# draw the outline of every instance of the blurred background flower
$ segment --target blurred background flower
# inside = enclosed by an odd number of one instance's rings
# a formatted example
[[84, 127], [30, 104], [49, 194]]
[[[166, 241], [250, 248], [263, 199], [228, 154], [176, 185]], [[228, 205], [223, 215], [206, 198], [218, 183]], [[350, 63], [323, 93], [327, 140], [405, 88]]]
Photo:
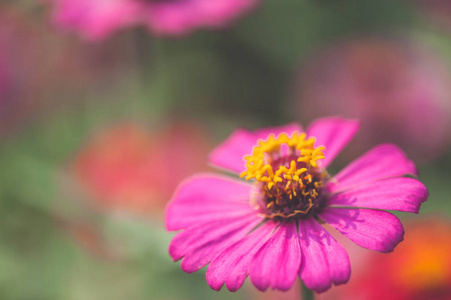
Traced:
[[114, 84], [119, 74], [129, 73], [130, 57], [130, 47], [125, 44], [123, 39], [119, 39], [102, 44], [96, 45], [83, 44], [71, 37], [55, 34], [46, 28], [46, 21], [40, 19], [33, 15], [26, 14], [17, 7], [9, 6], [0, 7], [0, 136], [13, 134], [33, 121], [67, 107], [78, 106], [86, 101], [87, 95], [96, 88], [106, 89], [105, 83]]
[[368, 37], [342, 42], [317, 53], [303, 67], [296, 85], [296, 100], [297, 110], [305, 120], [316, 116], [337, 114], [362, 120], [362, 130], [360, 137], [364, 139], [362, 143], [354, 144], [354, 150], [360, 153], [379, 143], [392, 142], [402, 147], [407, 153], [418, 161], [423, 162], [436, 157], [445, 151], [451, 136], [451, 94], [449, 73], [440, 59], [436, 59], [434, 54], [409, 41], [392, 38]]
[[120, 29], [139, 24], [146, 25], [150, 31], [156, 34], [173, 36], [184, 35], [198, 28], [207, 27], [223, 27], [234, 18], [256, 5], [261, 0], [172, 0], [168, 1], [154, 0], [76, 0], [50, 0], [54, 3], [53, 14], [53, 22], [64, 30], [73, 30], [77, 31], [86, 38], [92, 40], [99, 40], [107, 38]]
[[71, 164], [76, 177], [95, 201], [104, 208], [122, 211], [129, 211], [140, 214], [157, 213], [161, 215], [164, 207], [180, 181], [196, 172], [204, 171], [206, 167], [205, 158], [209, 150], [208, 133], [198, 126], [185, 122], [178, 121], [165, 128], [155, 128], [153, 134], [143, 126], [133, 123], [121, 123], [92, 136], [78, 153]]
[[[178, 1], [98, 0], [94, 1], [44, 0], [0, 1], [0, 300], [44, 299], [49, 300], [146, 299], [269, 299], [282, 296], [277, 293], [260, 293], [248, 283], [236, 293], [210, 291], [204, 273], [186, 274], [170, 259], [166, 249], [172, 236], [164, 231], [161, 219], [162, 210], [179, 181], [195, 172], [204, 170], [207, 152], [237, 127], [259, 128], [293, 122], [305, 123], [324, 114], [363, 119], [361, 133], [344, 153], [355, 156], [379, 142], [396, 142], [420, 165], [420, 178], [430, 190], [430, 200], [422, 206], [422, 214], [435, 218], [437, 212], [451, 218], [450, 193], [451, 153], [449, 149], [451, 38], [438, 16], [446, 13], [433, 2], [379, 0], [307, 1], [292, 0], [270, 1], [244, 0], [210, 1], [200, 0]], [[339, 156], [331, 173], [351, 160]], [[447, 239], [434, 234], [438, 226], [426, 225], [439, 242]], [[353, 271], [365, 258], [354, 254]], [[298, 284], [285, 297], [300, 293]], [[150, 12], [150, 6], [160, 6], [162, 13]], [[353, 272], [351, 282], [360, 280], [359, 272]], [[135, 5], [140, 7], [137, 18]]]
[[328, 295], [328, 299], [384, 299], [451, 299], [451, 239], [451, 222], [447, 219], [436, 215], [419, 221], [410, 221], [405, 227], [406, 233], [404, 242], [400, 244], [396, 251], [391, 255], [384, 256], [377, 253], [362, 254], [363, 256], [358, 264], [355, 278], [350, 281], [348, 285], [343, 287]]

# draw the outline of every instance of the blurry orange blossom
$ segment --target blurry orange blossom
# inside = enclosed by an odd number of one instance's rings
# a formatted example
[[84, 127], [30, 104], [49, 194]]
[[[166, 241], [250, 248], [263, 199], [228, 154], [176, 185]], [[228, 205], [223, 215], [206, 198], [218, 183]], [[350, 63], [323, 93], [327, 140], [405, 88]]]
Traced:
[[447, 300], [451, 298], [451, 221], [439, 218], [435, 219], [432, 218], [418, 222], [406, 223], [406, 230], [405, 239], [391, 255], [384, 255], [377, 253], [372, 253], [360, 262], [358, 273], [346, 286], [336, 289], [329, 299], [351, 299], [374, 300], [384, 299], [403, 300], [430, 300], [434, 299]]

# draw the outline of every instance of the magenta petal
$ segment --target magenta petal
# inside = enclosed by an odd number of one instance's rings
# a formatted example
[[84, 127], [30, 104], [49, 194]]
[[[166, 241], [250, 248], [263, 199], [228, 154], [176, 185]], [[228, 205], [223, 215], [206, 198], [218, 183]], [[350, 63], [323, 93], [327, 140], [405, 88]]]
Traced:
[[397, 146], [389, 144], [384, 144], [376, 147], [352, 162], [335, 176], [334, 179], [328, 187], [329, 191], [332, 192], [342, 191], [354, 186], [364, 183], [386, 178], [395, 177], [399, 177], [408, 174], [417, 175], [417, 171], [413, 162], [408, 159], [402, 151]]
[[178, 234], [172, 241], [169, 248], [169, 252], [174, 260], [178, 260], [184, 257], [181, 264], [181, 268], [185, 271], [189, 273], [197, 271], [210, 262], [227, 247], [241, 239], [259, 224], [263, 219], [253, 212], [252, 214], [241, 217], [229, 219], [224, 219], [206, 224], [202, 224], [197, 226], [191, 227]]
[[249, 203], [249, 197], [251, 186], [243, 181], [235, 180], [221, 176], [209, 174], [202, 174], [190, 178], [184, 181], [178, 189], [166, 210], [165, 219], [165, 223], [168, 230], [178, 230], [195, 225], [226, 218], [242, 216], [254, 212]]
[[335, 205], [366, 208], [371, 208], [418, 213], [422, 203], [426, 201], [429, 195], [427, 188], [418, 180], [411, 178], [391, 178], [363, 184], [355, 188], [331, 196], [328, 200], [328, 205]]
[[300, 271], [300, 277], [308, 288], [318, 292], [324, 292], [332, 286], [332, 283], [336, 285], [346, 283], [349, 279], [351, 272], [349, 258], [346, 251], [316, 220], [311, 217], [299, 221], [299, 238], [302, 255], [302, 261]]
[[255, 254], [270, 237], [277, 225], [275, 222], [269, 221], [264, 224], [249, 234], [244, 238], [226, 249], [209, 264], [206, 275], [207, 281], [211, 288], [215, 290], [220, 290], [225, 282], [227, 288], [231, 291], [236, 291], [241, 287], [248, 273], [249, 266]]
[[318, 216], [358, 245], [368, 249], [387, 253], [393, 251], [397, 244], [403, 240], [404, 236], [404, 230], [402, 225], [398, 218], [392, 214], [388, 212], [378, 210], [364, 209], [327, 208]]
[[292, 123], [286, 125], [277, 127], [265, 128], [253, 132], [243, 129], [235, 130], [226, 140], [213, 150], [213, 151], [210, 155], [209, 159], [211, 163], [217, 166], [238, 173], [245, 171], [245, 162], [243, 159], [244, 156], [252, 153], [253, 148], [259, 139], [266, 139], [271, 133], [276, 135], [283, 133], [291, 134], [294, 132], [302, 132], [302, 127], [298, 124]]
[[264, 291], [269, 287], [285, 291], [290, 289], [298, 275], [301, 259], [301, 253], [298, 238], [297, 228], [295, 222], [291, 222], [281, 224], [271, 237], [259, 250], [252, 261], [249, 270], [249, 276], [251, 281], [259, 290]]
[[349, 142], [357, 132], [359, 128], [359, 121], [351, 120], [335, 117], [331, 118], [325, 118], [316, 120], [307, 128], [307, 137], [312, 137], [316, 138], [315, 147], [323, 145], [327, 149], [324, 151], [325, 159], [318, 161], [323, 168], [327, 167], [340, 152]]

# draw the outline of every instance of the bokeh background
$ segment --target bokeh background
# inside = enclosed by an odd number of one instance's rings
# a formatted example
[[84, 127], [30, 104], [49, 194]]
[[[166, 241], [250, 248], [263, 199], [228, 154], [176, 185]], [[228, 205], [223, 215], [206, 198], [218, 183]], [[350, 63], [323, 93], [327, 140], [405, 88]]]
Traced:
[[165, 232], [163, 224], [164, 207], [179, 182], [193, 173], [208, 170], [207, 157], [210, 150], [237, 127], [255, 128], [293, 122], [306, 124], [318, 117], [333, 115], [361, 119], [362, 130], [332, 166], [332, 174], [361, 153], [382, 142], [396, 142], [417, 163], [421, 179], [430, 190], [430, 199], [423, 205], [419, 216], [397, 215], [405, 222], [406, 239], [391, 255], [378, 255], [342, 240], [350, 252], [353, 274], [349, 284], [319, 295], [319, 299], [451, 299], [451, 2], [444, 0], [419, 1], [367, 0], [261, 0], [251, 9], [233, 18], [219, 28], [203, 28], [180, 35], [157, 34], [140, 25], [123, 27], [101, 38], [90, 38], [55, 21], [57, 1], [16, 0], [0, 2], [0, 299], [28, 300], [167, 299], [299, 299], [299, 284], [287, 293], [259, 292], [247, 282], [238, 293], [212, 291], [207, 285], [203, 271], [186, 275], [167, 253], [168, 244], [174, 234]]

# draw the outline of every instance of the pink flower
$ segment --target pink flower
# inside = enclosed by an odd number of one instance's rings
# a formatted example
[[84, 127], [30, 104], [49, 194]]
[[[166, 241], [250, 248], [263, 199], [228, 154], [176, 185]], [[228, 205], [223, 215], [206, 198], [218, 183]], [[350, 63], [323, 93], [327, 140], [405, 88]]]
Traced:
[[428, 198], [428, 190], [419, 180], [402, 176], [407, 174], [417, 175], [416, 167], [396, 146], [388, 144], [378, 146], [354, 161], [335, 176], [330, 176], [325, 169], [357, 131], [359, 126], [358, 122], [339, 118], [317, 119], [305, 132], [299, 124], [289, 124], [281, 127], [261, 129], [253, 132], [239, 129], [213, 151], [209, 159], [215, 165], [245, 177], [249, 182], [220, 175], [202, 174], [188, 179], [179, 187], [166, 211], [166, 225], [168, 230], [184, 230], [171, 241], [169, 252], [174, 260], [182, 259], [181, 268], [187, 272], [194, 272], [209, 264], [206, 275], [208, 284], [215, 290], [220, 290], [224, 283], [231, 292], [239, 289], [247, 276], [259, 290], [271, 289], [288, 290], [299, 275], [307, 287], [321, 293], [335, 285], [346, 283], [350, 276], [350, 265], [347, 252], [321, 224], [327, 223], [358, 245], [368, 249], [383, 252], [390, 252], [403, 240], [404, 230], [398, 218], [384, 210], [393, 210], [418, 213], [421, 205]]
[[121, 28], [139, 24], [145, 24], [151, 32], [160, 35], [181, 35], [189, 33], [200, 27], [216, 28], [226, 26], [230, 20], [254, 7], [259, 0], [136, 0], [52, 0], [55, 4], [53, 17], [54, 23], [66, 30], [74, 30], [79, 32], [87, 38], [93, 40], [106, 38]]
[[356, 118], [362, 120], [362, 130], [359, 135], [359, 144], [354, 144], [349, 153], [354, 152], [361, 153], [382, 142], [396, 143], [418, 162], [424, 162], [437, 157], [447, 149], [451, 135], [451, 102], [450, 75], [443, 62], [436, 58], [437, 56], [412, 42], [380, 37], [370, 37], [344, 41], [323, 51], [317, 51], [302, 69], [296, 89], [296, 104], [302, 118], [308, 119], [323, 115], [338, 114], [348, 118]]
[[52, 0], [55, 4], [53, 15], [53, 22], [65, 30], [74, 30], [79, 32], [86, 38], [95, 40], [105, 38], [109, 36], [114, 32], [124, 27], [133, 25], [137, 22], [137, 18], [139, 11], [139, 2], [127, 0]]

